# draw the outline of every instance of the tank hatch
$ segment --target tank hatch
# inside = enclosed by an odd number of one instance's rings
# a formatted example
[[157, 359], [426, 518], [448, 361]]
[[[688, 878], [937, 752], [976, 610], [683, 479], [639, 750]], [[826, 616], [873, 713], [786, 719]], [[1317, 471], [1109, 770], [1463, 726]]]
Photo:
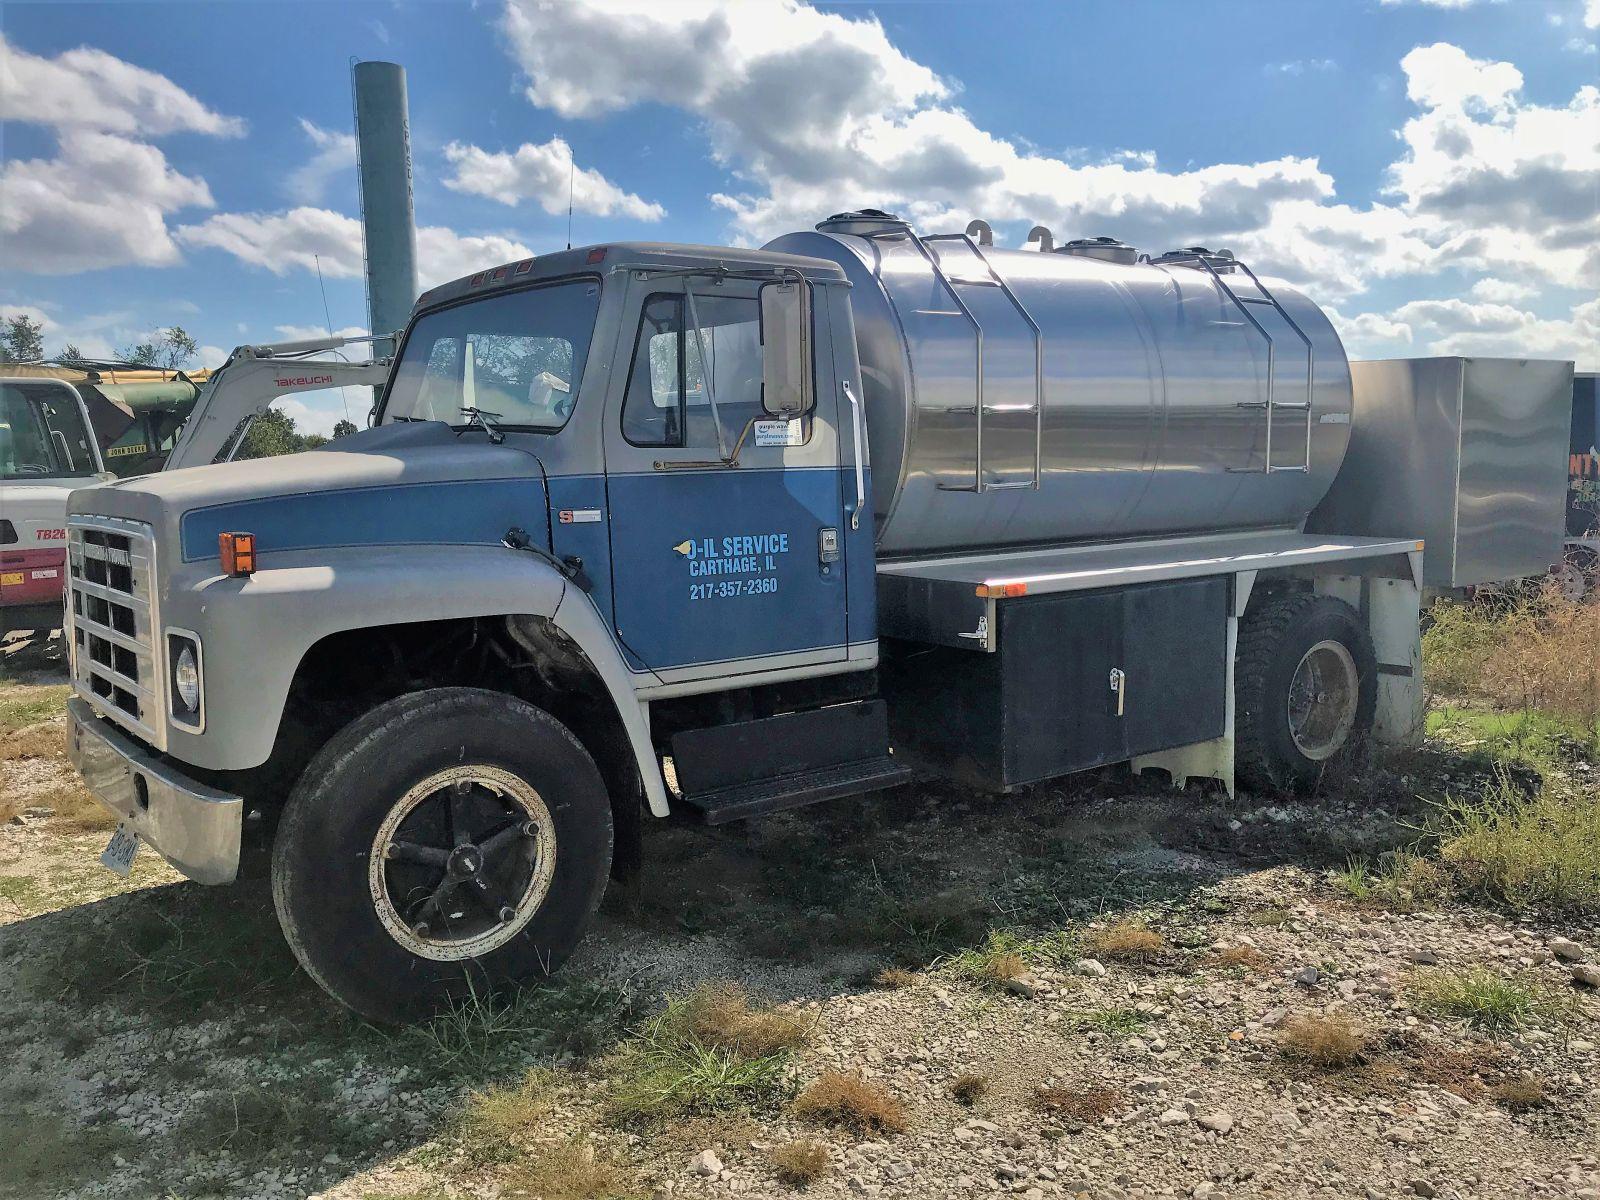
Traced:
[[910, 223], [896, 215], [877, 209], [867, 208], [833, 215], [816, 225], [816, 231], [827, 233], [865, 235], [888, 232], [901, 232], [909, 230]]
[[1054, 249], [1055, 253], [1069, 254], [1124, 265], [1134, 265], [1141, 255], [1138, 249], [1111, 237], [1101, 237], [1074, 239]]

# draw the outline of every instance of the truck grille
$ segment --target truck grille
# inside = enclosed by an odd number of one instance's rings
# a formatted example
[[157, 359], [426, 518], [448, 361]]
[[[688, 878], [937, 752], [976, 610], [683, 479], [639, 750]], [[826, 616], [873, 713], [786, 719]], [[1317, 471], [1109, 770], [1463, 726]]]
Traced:
[[68, 617], [71, 631], [70, 650], [73, 687], [101, 714], [159, 748], [165, 748], [162, 676], [159, 668], [154, 539], [150, 525], [117, 517], [70, 517], [68, 524]]

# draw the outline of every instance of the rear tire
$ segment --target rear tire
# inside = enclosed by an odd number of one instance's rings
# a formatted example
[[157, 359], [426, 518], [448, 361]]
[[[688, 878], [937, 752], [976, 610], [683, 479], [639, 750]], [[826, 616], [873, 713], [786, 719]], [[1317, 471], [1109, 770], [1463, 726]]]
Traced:
[[612, 812], [599, 770], [573, 734], [549, 714], [515, 697], [479, 689], [443, 688], [402, 696], [366, 713], [333, 737], [310, 762], [285, 806], [273, 846], [273, 896], [285, 937], [307, 973], [333, 997], [367, 1018], [391, 1023], [425, 1017], [467, 996], [482, 997], [551, 974], [582, 939], [604, 893], [612, 852]]
[[1331, 765], [1349, 762], [1368, 742], [1374, 721], [1377, 685], [1376, 661], [1371, 641], [1354, 608], [1334, 598], [1306, 593], [1271, 598], [1248, 612], [1240, 625], [1235, 666], [1235, 765], [1239, 780], [1255, 790], [1298, 791], [1313, 787]]

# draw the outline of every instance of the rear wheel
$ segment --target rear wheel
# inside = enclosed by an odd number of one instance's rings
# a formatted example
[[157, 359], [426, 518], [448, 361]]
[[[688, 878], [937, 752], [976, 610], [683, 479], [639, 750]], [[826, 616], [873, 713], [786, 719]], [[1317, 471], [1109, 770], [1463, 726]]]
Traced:
[[334, 737], [311, 762], [286, 805], [273, 847], [273, 890], [281, 925], [302, 966], [327, 992], [365, 1016], [380, 1020], [413, 1020], [466, 995], [482, 995], [549, 974], [565, 960], [585, 932], [605, 888], [612, 850], [612, 812], [598, 769], [576, 738], [550, 715], [516, 698], [478, 689], [447, 688], [400, 697], [361, 717]]
[[1376, 704], [1376, 664], [1370, 641], [1357, 613], [1342, 601], [1310, 593], [1272, 598], [1248, 612], [1240, 627], [1235, 672], [1235, 753], [1238, 778], [1255, 789], [1296, 790], [1314, 785], [1331, 764], [1348, 759], [1370, 736]]

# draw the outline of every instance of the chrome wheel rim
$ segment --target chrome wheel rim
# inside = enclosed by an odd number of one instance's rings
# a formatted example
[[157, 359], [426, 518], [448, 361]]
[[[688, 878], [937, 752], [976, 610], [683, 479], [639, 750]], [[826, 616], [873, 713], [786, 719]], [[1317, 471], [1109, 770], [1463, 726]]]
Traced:
[[1315, 644], [1303, 655], [1292, 678], [1288, 693], [1287, 710], [1289, 730], [1297, 749], [1308, 759], [1319, 761], [1329, 758], [1343, 746], [1354, 726], [1359, 698], [1359, 675], [1352, 655], [1340, 641], [1328, 639]]
[[443, 962], [478, 957], [504, 945], [524, 929], [548, 895], [557, 855], [554, 828], [548, 805], [525, 780], [491, 765], [469, 765], [439, 771], [416, 784], [391, 808], [375, 834], [369, 860], [369, 884], [374, 908], [385, 929], [403, 948], [418, 956]]

